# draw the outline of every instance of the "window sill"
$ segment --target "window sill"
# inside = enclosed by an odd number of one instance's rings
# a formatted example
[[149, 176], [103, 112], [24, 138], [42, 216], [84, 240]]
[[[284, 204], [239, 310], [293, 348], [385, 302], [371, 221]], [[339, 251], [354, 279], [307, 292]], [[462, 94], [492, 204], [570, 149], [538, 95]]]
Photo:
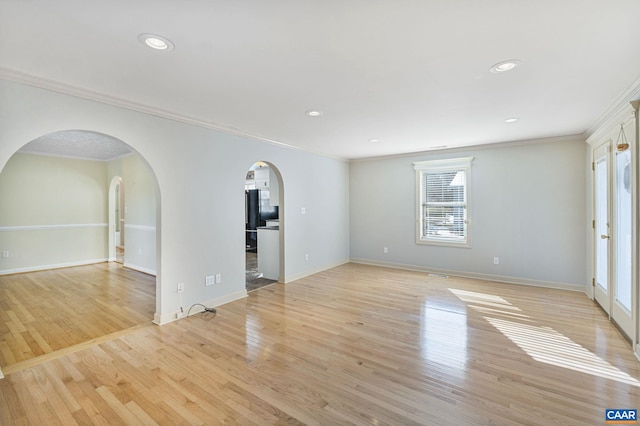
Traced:
[[471, 244], [470, 241], [458, 242], [449, 240], [439, 239], [417, 239], [416, 244], [424, 245], [443, 246], [448, 247], [467, 248], [471, 248]]

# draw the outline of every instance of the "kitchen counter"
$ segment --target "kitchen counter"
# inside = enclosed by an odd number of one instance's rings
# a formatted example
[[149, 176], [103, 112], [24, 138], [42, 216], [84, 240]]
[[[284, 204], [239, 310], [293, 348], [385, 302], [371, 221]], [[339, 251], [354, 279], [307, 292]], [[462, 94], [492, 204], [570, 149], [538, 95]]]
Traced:
[[262, 273], [264, 278], [275, 280], [280, 280], [280, 250], [279, 231], [279, 226], [264, 226], [257, 228], [258, 236], [258, 248], [257, 253], [258, 271]]

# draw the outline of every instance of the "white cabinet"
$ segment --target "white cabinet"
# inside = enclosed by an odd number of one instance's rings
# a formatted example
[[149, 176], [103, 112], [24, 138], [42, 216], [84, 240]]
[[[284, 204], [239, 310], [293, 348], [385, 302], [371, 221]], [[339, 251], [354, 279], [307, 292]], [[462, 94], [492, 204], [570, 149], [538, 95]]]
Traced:
[[279, 206], [279, 181], [277, 176], [274, 171], [270, 167], [269, 172], [270, 198], [270, 206]]
[[278, 227], [260, 227], [257, 229], [258, 235], [258, 247], [257, 251], [258, 271], [262, 273], [264, 278], [275, 280], [279, 280], [280, 264], [280, 255], [279, 232]]
[[254, 170], [249, 179], [245, 181], [245, 189], [258, 189], [264, 191], [269, 191], [264, 193], [269, 195], [269, 205], [274, 207], [279, 205], [279, 179], [273, 170], [269, 167], [265, 166]]
[[255, 189], [269, 189], [269, 168], [263, 167], [264, 168], [259, 168], [254, 171], [254, 175]]

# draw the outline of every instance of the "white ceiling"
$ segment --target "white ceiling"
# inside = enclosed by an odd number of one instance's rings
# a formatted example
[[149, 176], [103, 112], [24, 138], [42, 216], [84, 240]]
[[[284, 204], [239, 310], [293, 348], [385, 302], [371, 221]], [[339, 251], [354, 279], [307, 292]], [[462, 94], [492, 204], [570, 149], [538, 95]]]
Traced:
[[[176, 0], [172, 1], [0, 0], [0, 77], [34, 82], [49, 87], [73, 87], [74, 92], [167, 116], [250, 135], [320, 153], [352, 158], [421, 151], [443, 146], [453, 147], [586, 133], [615, 105], [638, 95], [640, 84], [640, 0], [350, 0], [346, 1], [274, 0]], [[156, 33], [173, 41], [175, 49], [168, 52], [152, 51], [137, 40], [139, 33]], [[494, 63], [513, 58], [521, 60], [521, 66], [510, 72], [496, 75], [488, 71]], [[313, 108], [323, 111], [322, 117], [310, 118], [304, 112]], [[508, 117], [520, 117], [517, 123], [503, 123]]]
[[28, 143], [21, 148], [18, 152], [77, 158], [100, 161], [108, 161], [128, 155], [133, 152], [126, 144], [119, 140], [110, 136], [99, 133], [82, 130], [72, 130], [68, 131], [61, 131], [40, 137]]

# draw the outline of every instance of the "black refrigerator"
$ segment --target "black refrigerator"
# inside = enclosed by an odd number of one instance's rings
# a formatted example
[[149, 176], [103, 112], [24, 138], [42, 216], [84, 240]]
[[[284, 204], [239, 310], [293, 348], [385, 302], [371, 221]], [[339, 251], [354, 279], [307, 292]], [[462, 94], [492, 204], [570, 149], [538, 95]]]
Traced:
[[246, 236], [246, 250], [254, 252], [257, 250], [257, 228], [266, 225], [266, 220], [278, 219], [278, 206], [270, 206], [269, 191], [255, 189], [245, 190], [245, 214]]

